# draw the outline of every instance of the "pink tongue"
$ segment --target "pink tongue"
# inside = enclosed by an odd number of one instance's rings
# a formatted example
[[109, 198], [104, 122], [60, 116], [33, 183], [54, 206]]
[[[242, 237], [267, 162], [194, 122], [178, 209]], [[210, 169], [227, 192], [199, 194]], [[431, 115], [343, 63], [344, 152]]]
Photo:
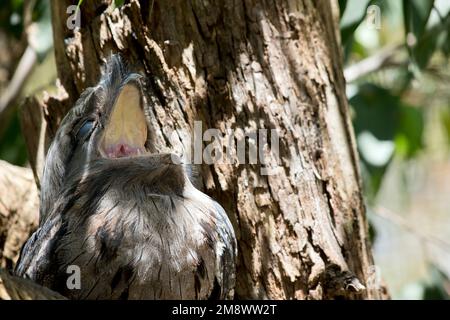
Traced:
[[111, 146], [106, 149], [107, 156], [110, 158], [117, 158], [130, 156], [137, 155], [138, 153], [138, 148], [129, 146], [126, 144], [119, 143], [119, 144]]

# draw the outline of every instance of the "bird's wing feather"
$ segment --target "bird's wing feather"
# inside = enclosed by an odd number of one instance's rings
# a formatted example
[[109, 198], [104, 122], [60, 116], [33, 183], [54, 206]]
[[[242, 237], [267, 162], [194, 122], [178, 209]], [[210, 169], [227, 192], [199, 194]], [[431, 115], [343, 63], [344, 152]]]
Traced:
[[215, 254], [214, 269], [213, 287], [209, 294], [209, 299], [232, 299], [234, 295], [235, 275], [236, 271], [235, 269], [237, 253], [237, 245], [234, 230], [224, 209], [215, 201], [205, 194], [194, 188], [188, 183], [184, 192], [185, 198], [185, 204], [190, 207], [192, 211], [199, 213], [204, 211], [206, 219], [201, 222], [202, 227], [206, 238]]

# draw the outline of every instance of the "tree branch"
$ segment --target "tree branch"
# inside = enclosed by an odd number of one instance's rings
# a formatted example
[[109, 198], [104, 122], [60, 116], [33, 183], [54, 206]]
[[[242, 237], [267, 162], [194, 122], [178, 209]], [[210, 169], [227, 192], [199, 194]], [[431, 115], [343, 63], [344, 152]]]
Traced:
[[7, 87], [3, 93], [0, 97], [0, 124], [3, 129], [6, 125], [5, 120], [10, 112], [16, 105], [15, 103], [27, 78], [28, 78], [37, 60], [37, 55], [34, 49], [29, 45], [28, 45], [24, 53], [21, 58], [19, 63], [10, 82]]
[[344, 76], [347, 82], [352, 82], [366, 75], [379, 70], [384, 67], [391, 65], [395, 65], [392, 60], [394, 56], [404, 45], [397, 45], [385, 48], [371, 56], [356, 63], [345, 68], [344, 71]]

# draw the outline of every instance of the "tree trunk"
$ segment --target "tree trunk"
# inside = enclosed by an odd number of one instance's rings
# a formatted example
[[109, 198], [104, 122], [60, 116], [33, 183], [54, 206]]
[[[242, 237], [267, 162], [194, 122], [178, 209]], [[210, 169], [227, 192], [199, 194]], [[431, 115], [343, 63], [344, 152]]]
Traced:
[[[146, 75], [146, 98], [152, 109], [155, 148], [159, 151], [191, 150], [191, 138], [195, 121], [202, 121], [203, 129], [216, 128], [227, 138], [231, 130], [241, 129], [244, 134], [261, 129], [276, 129], [279, 137], [279, 162], [275, 152], [265, 152], [266, 166], [272, 174], [262, 175], [262, 164], [224, 164], [202, 165], [201, 172], [204, 191], [220, 202], [229, 215], [238, 237], [237, 298], [308, 299], [337, 298], [383, 298], [383, 290], [374, 279], [373, 266], [361, 189], [358, 162], [345, 92], [339, 35], [337, 4], [328, 0], [266, 1], [245, 0], [191, 1], [129, 1], [114, 10], [109, 1], [84, 1], [81, 5], [81, 24], [79, 29], [71, 30], [67, 27], [67, 7], [77, 1], [52, 0], [52, 13], [55, 51], [61, 94], [33, 103], [29, 100], [23, 116], [28, 146], [37, 178], [39, 178], [44, 151], [64, 114], [74, 103], [84, 89], [97, 83], [100, 72], [100, 67], [111, 53], [119, 52], [136, 71]], [[30, 125], [30, 112], [42, 114], [42, 123]], [[235, 147], [238, 139], [234, 137], [232, 141]]]
[[32, 233], [36, 230], [38, 223], [38, 213], [39, 209], [38, 196], [38, 191], [36, 187], [32, 172], [29, 168], [18, 167], [10, 164], [4, 161], [0, 160], [0, 198], [0, 268], [12, 269], [19, 257], [20, 250], [22, 246]]

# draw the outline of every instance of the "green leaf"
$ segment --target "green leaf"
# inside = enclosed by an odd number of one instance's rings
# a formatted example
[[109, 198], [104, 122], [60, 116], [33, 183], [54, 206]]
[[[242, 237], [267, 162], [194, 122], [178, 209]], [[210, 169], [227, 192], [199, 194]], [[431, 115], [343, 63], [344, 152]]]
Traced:
[[443, 46], [442, 45], [442, 50], [446, 57], [448, 58], [450, 55], [450, 31], [448, 30], [446, 30], [446, 34]]
[[423, 148], [424, 119], [422, 109], [414, 106], [406, 105], [401, 101], [400, 97], [393, 94], [387, 89], [368, 83], [358, 86], [357, 92], [349, 101], [355, 112], [355, 116], [353, 120], [357, 141], [358, 150], [360, 154], [365, 175], [365, 187], [369, 195], [373, 196], [377, 193], [387, 167], [396, 153], [405, 157], [412, 157]]
[[414, 156], [417, 152], [423, 148], [423, 140], [422, 140], [424, 128], [424, 119], [422, 110], [420, 108], [404, 105], [400, 106], [400, 120], [396, 136], [396, 148], [397, 152], [404, 156], [409, 158]]
[[124, 4], [124, 0], [114, 0], [114, 4], [115, 8], [117, 8], [123, 5]]
[[372, 84], [363, 84], [358, 87], [358, 91], [349, 101], [355, 112], [355, 116], [353, 121], [355, 131], [357, 138], [358, 149], [361, 156], [365, 188], [366, 192], [370, 199], [374, 197], [378, 191], [386, 169], [392, 158], [394, 147], [394, 142], [398, 121], [400, 105], [399, 98], [391, 94], [390, 91]]
[[341, 19], [340, 24], [342, 43], [345, 45], [351, 38], [355, 30], [361, 22], [365, 17], [367, 8], [370, 3], [370, 0], [347, 0], [345, 6], [345, 11], [341, 15]]
[[379, 140], [393, 140], [396, 130], [396, 126], [398, 122], [400, 102], [399, 103], [399, 98], [391, 94], [390, 91], [372, 84], [363, 84], [358, 89], [358, 93], [349, 100], [350, 104], [354, 107], [356, 115], [354, 122], [354, 127], [357, 135], [364, 131], [368, 131]]
[[416, 46], [410, 49], [410, 54], [412, 54], [413, 61], [419, 69], [424, 69], [427, 65], [434, 52], [440, 49], [442, 49], [444, 53], [448, 52], [449, 43], [448, 45], [450, 22], [450, 15], [441, 23], [437, 24], [425, 32], [419, 40]]
[[437, 26], [433, 27], [434, 30], [430, 31], [439, 33], [439, 35], [437, 41], [437, 48], [441, 49], [445, 56], [448, 57], [450, 53], [450, 12], [448, 12], [446, 16], [440, 21], [441, 23]]
[[343, 14], [345, 11], [347, 3], [347, 0], [339, 0], [338, 2], [339, 4], [340, 12], [340, 16], [342, 19]]
[[403, 8], [404, 16], [405, 30], [406, 34], [411, 33], [418, 39], [420, 38], [425, 30], [426, 25], [432, 9], [433, 8], [434, 0], [403, 0]]
[[405, 30], [405, 39], [412, 64], [419, 70], [425, 68], [433, 52], [435, 51], [437, 39], [436, 40], [437, 34], [429, 33], [425, 36], [424, 36], [427, 24], [434, 2], [433, 0], [403, 0], [403, 10]]
[[424, 69], [427, 65], [432, 55], [435, 51], [437, 47], [438, 39], [437, 34], [428, 34], [427, 36], [420, 39], [418, 43], [411, 51], [413, 57], [413, 61], [417, 66], [420, 70]]
[[27, 158], [27, 154], [24, 140], [21, 131], [19, 118], [17, 112], [15, 112], [6, 130], [0, 138], [0, 158], [9, 162], [13, 164], [22, 166], [26, 164]]
[[450, 108], [442, 108], [440, 112], [439, 118], [442, 123], [444, 129], [447, 135], [447, 140], [450, 144]]

